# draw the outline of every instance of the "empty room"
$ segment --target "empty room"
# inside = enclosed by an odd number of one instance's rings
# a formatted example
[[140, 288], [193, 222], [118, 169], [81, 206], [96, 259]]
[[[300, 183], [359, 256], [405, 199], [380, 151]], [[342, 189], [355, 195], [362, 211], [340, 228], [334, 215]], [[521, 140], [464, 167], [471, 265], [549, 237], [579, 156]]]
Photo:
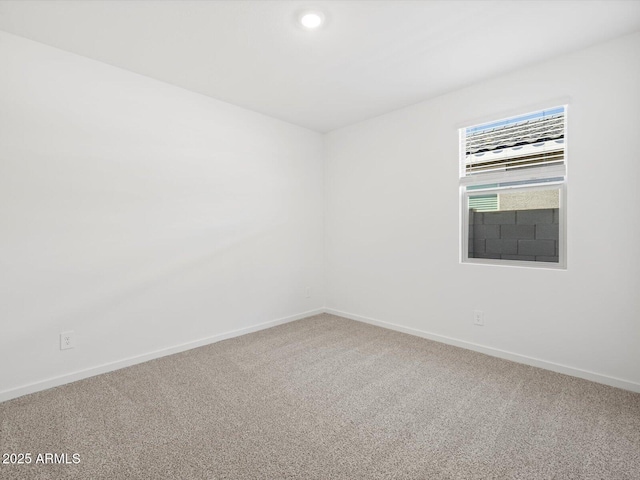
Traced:
[[304, 480], [449, 479], [640, 479], [640, 0], [386, 0], [251, 1], [167, 0], [0, 0], [0, 479], [300, 479]]

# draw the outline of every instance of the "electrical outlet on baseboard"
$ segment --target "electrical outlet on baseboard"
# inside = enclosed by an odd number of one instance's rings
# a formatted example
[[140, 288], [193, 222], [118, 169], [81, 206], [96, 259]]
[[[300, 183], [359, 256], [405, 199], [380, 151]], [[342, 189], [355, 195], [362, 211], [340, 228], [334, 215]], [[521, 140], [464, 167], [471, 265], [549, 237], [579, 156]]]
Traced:
[[473, 321], [474, 325], [480, 326], [484, 326], [484, 315], [483, 311], [479, 310], [475, 310], [473, 316]]
[[60, 333], [60, 349], [62, 350], [71, 349], [75, 347], [75, 335], [74, 331], [68, 331]]

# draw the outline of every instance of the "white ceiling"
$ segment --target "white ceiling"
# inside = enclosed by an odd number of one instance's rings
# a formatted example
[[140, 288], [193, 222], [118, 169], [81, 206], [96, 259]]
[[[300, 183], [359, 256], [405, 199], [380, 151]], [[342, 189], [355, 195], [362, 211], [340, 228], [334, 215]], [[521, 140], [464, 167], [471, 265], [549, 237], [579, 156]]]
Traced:
[[[163, 0], [111, 1], [4, 1], [0, 1], [0, 29], [263, 113], [302, 126], [325, 132], [442, 94], [479, 81], [614, 37], [640, 30], [640, 1], [525, 1], [451, 1], [312, 1], [179, 1]], [[322, 10], [328, 19], [320, 31], [306, 31], [295, 22], [298, 11], [310, 6]]]

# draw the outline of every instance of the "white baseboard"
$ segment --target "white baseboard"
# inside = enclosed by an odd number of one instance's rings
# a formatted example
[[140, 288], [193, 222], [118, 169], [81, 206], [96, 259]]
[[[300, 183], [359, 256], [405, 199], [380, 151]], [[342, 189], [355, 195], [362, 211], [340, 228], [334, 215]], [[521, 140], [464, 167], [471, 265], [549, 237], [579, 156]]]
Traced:
[[270, 321], [244, 328], [193, 341], [116, 361], [32, 383], [0, 392], [0, 402], [2, 402], [22, 396], [80, 380], [134, 365], [158, 358], [170, 355], [220, 341], [265, 329], [325, 312], [323, 307], [298, 314]]
[[640, 383], [630, 381], [593, 372], [551, 362], [540, 359], [482, 345], [399, 325], [392, 323], [328, 308], [323, 309], [327, 313], [400, 332], [455, 346], [500, 358], [576, 377], [627, 390], [640, 393]]
[[54, 377], [0, 392], [0, 402], [2, 402], [22, 396], [116, 370], [180, 352], [265, 329], [322, 313], [327, 313], [424, 338], [524, 364], [580, 378], [631, 391], [640, 393], [640, 384], [638, 383], [547, 361], [540, 359], [457, 339], [354, 314], [329, 308], [320, 308], [298, 314], [266, 322], [256, 325], [216, 335], [202, 339], [104, 364], [86, 369]]

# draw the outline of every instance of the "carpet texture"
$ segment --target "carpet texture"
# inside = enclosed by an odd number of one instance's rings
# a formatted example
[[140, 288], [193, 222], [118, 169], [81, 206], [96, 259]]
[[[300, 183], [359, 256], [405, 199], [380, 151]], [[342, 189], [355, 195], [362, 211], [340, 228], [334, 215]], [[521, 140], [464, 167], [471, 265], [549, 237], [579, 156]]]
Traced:
[[[19, 398], [0, 404], [0, 453], [33, 453], [31, 465], [0, 465], [0, 479], [11, 479], [369, 479], [640, 479], [640, 395], [326, 314], [323, 314]], [[80, 464], [34, 463], [38, 453], [79, 454]]]

